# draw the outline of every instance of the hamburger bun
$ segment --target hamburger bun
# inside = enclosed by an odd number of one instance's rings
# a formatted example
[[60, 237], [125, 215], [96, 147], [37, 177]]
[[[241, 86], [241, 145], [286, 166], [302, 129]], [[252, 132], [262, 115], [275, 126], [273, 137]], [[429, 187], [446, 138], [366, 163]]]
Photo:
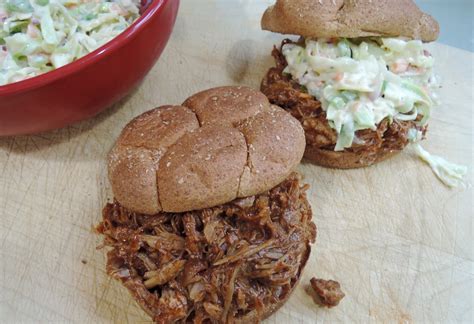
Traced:
[[302, 158], [305, 146], [304, 132], [299, 122], [281, 108], [270, 104], [264, 94], [247, 87], [220, 87], [198, 93], [187, 99], [182, 106], [165, 106], [151, 110], [135, 118], [126, 126], [117, 140], [108, 157], [109, 178], [116, 200], [124, 207], [131, 211], [147, 214], [155, 214], [159, 212], [181, 212], [207, 208], [226, 203], [235, 199], [258, 194], [270, 189], [286, 179]]
[[268, 8], [264, 14], [261, 23], [262, 29], [279, 33], [299, 35], [309, 38], [326, 38], [337, 37], [352, 38], [377, 36], [386, 37], [404, 37], [412, 39], [417, 39], [427, 42], [436, 40], [439, 34], [439, 26], [434, 18], [420, 10], [412, 0], [311, 0], [277, 0], [275, 5]]
[[380, 148], [374, 152], [366, 152], [368, 151], [357, 152], [337, 151], [321, 149], [316, 147], [307, 146], [305, 151], [304, 158], [306, 160], [317, 165], [329, 168], [340, 169], [350, 169], [367, 167], [390, 158], [400, 152], [400, 150], [389, 151]]

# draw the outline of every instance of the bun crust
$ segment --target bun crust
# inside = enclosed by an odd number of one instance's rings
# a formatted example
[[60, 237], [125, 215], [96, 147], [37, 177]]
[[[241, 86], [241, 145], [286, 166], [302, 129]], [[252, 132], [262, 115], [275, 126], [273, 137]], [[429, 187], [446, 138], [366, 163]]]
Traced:
[[329, 168], [342, 169], [350, 169], [367, 167], [390, 158], [400, 152], [400, 150], [389, 151], [387, 150], [379, 150], [374, 153], [369, 153], [366, 151], [356, 153], [344, 151], [339, 152], [321, 149], [307, 145], [305, 152], [304, 158], [309, 161], [317, 165]]
[[125, 127], [109, 154], [108, 161], [109, 179], [116, 199], [123, 206], [132, 211], [147, 214], [154, 214], [160, 212], [182, 212], [206, 208], [226, 203], [234, 199], [259, 194], [272, 188], [284, 180], [298, 164], [303, 156], [305, 145], [304, 132], [299, 122], [281, 108], [271, 105], [263, 94], [253, 89], [245, 87], [220, 87], [198, 93], [187, 99], [182, 106], [166, 106], [154, 109], [135, 118]]
[[417, 39], [427, 42], [436, 40], [439, 34], [439, 25], [433, 17], [421, 11], [412, 0], [285, 0], [277, 0], [275, 5], [268, 8], [262, 18], [261, 25], [263, 29], [284, 34], [292, 34], [312, 38], [319, 38], [342, 37], [351, 38], [377, 36], [388, 37], [396, 37], [400, 36], [412, 39]]

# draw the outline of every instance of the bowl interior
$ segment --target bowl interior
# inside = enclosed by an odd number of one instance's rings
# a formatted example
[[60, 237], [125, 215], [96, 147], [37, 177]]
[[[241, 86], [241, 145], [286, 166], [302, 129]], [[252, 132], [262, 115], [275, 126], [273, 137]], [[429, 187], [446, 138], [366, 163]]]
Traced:
[[2, 95], [10, 95], [27, 91], [50, 83], [78, 71], [84, 67], [95, 62], [105, 56], [124, 45], [134, 34], [138, 32], [146, 26], [150, 18], [162, 8], [165, 2], [174, 0], [141, 0], [141, 16], [135, 22], [119, 35], [97, 49], [86, 55], [62, 67], [53, 70], [49, 72], [20, 81], [0, 86], [0, 99]]

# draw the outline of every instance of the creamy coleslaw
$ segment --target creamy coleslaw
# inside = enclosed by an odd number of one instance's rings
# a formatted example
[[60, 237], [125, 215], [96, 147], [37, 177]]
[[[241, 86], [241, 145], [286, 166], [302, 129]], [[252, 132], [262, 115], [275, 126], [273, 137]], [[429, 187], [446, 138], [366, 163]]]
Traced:
[[0, 85], [15, 82], [47, 72], [65, 65], [93, 51], [121, 33], [139, 17], [139, 0], [0, 0]]
[[430, 116], [431, 109], [437, 100], [433, 90], [437, 87], [437, 81], [432, 71], [434, 59], [422, 46], [422, 42], [417, 40], [408, 41], [392, 38], [372, 38], [370, 39], [307, 39], [304, 46], [293, 44], [284, 45], [282, 51], [288, 64], [284, 72], [289, 74], [312, 95], [320, 101], [330, 125], [338, 134], [335, 150], [340, 151], [352, 146], [357, 130], [368, 129], [374, 130], [383, 119], [412, 120], [421, 125], [425, 125]]
[[[288, 64], [284, 72], [291, 75], [308, 93], [320, 101], [329, 124], [338, 134], [335, 151], [341, 151], [352, 146], [358, 130], [367, 129], [376, 130], [378, 124], [384, 119], [405, 121], [412, 120], [420, 126], [426, 125], [431, 113], [431, 109], [439, 102], [435, 91], [439, 84], [433, 72], [434, 59], [428, 51], [424, 50], [422, 42], [418, 40], [405, 40], [394, 38], [342, 39], [306, 39], [303, 46], [291, 43], [284, 45], [282, 51]], [[419, 143], [423, 135], [417, 128], [411, 128], [408, 135], [418, 157], [429, 165], [440, 180], [448, 186], [455, 187], [463, 184], [463, 178], [467, 172], [467, 168], [450, 162], [423, 149]]]
[[422, 133], [415, 129], [410, 129], [408, 135], [409, 140], [413, 145], [416, 155], [423, 161], [429, 165], [433, 172], [446, 186], [451, 187], [457, 187], [465, 185], [463, 179], [465, 177], [468, 171], [467, 166], [460, 165], [450, 162], [439, 156], [431, 154], [422, 147], [419, 143], [422, 138]]

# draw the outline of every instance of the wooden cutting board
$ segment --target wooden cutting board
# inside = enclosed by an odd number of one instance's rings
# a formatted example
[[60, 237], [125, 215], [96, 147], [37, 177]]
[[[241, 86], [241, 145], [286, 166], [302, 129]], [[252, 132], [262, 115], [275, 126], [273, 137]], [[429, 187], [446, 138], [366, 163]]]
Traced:
[[[273, 64], [270, 53], [273, 44], [278, 44], [283, 37], [259, 30], [259, 21], [264, 8], [273, 1], [241, 0], [237, 1], [185, 0], [182, 4], [174, 33], [162, 57], [140, 87], [124, 100], [94, 119], [60, 130], [41, 135], [0, 139], [0, 322], [66, 322], [87, 323], [140, 322], [149, 320], [120, 285], [106, 276], [104, 250], [95, 250], [101, 241], [90, 229], [99, 222], [103, 205], [111, 196], [106, 175], [105, 157], [123, 126], [134, 116], [159, 105], [180, 103], [191, 94], [209, 87], [232, 84], [246, 84], [257, 87], [266, 70]], [[435, 178], [430, 169], [416, 158], [410, 148], [403, 153], [387, 162], [366, 169], [346, 171], [331, 170], [305, 164], [299, 168], [311, 186], [309, 194], [318, 228], [318, 238], [300, 284], [288, 302], [268, 323], [359, 322], [473, 322], [474, 253], [473, 248], [473, 189], [447, 189]], [[437, 59], [438, 71], [444, 81], [441, 96], [444, 103], [434, 111], [425, 147], [430, 151], [470, 167], [468, 182], [472, 183], [473, 139], [473, 54], [437, 43], [428, 47]], [[330, 310], [317, 307], [305, 291], [311, 276], [338, 279], [347, 295], [338, 307]]]

